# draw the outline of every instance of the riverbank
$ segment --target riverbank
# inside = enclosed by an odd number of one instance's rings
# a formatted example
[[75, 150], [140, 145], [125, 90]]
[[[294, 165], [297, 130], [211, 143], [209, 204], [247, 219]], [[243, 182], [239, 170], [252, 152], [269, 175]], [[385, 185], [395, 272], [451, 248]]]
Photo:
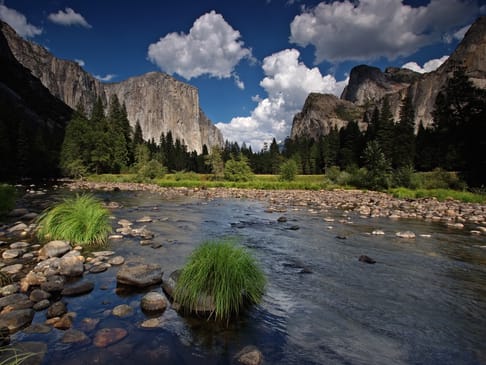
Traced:
[[373, 191], [335, 189], [331, 190], [269, 190], [226, 188], [166, 188], [151, 184], [137, 183], [109, 183], [74, 181], [65, 184], [70, 190], [98, 190], [147, 191], [160, 194], [164, 199], [171, 199], [182, 196], [188, 196], [200, 199], [218, 199], [222, 198], [247, 199], [262, 201], [268, 204], [267, 210], [277, 212], [296, 207], [305, 207], [316, 212], [332, 209], [341, 209], [347, 212], [354, 212], [363, 217], [387, 217], [393, 219], [402, 219], [409, 218], [443, 222], [451, 227], [462, 228], [469, 225], [473, 234], [486, 234], [486, 205], [477, 203], [466, 203], [451, 199], [441, 202], [434, 198], [414, 199], [399, 199], [385, 193]]

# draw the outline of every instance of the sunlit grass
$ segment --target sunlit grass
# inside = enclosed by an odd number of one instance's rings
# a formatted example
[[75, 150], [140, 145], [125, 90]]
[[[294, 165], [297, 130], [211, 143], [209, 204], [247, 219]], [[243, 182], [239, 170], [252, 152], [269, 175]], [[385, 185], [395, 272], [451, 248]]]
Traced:
[[192, 312], [197, 310], [199, 299], [206, 294], [214, 299], [215, 311], [208, 316], [220, 320], [228, 320], [233, 315], [237, 315], [245, 303], [252, 304], [259, 303], [263, 295], [266, 280], [263, 273], [252, 256], [242, 247], [237, 245], [231, 241], [208, 241], [199, 246], [192, 254], [182, 271], [177, 283], [174, 296], [174, 300]]
[[106, 243], [108, 235], [111, 231], [111, 226], [109, 222], [109, 213], [106, 209], [102, 207], [101, 203], [91, 195], [81, 195], [73, 198], [69, 198], [49, 209], [40, 215], [38, 222], [39, 228], [37, 235], [40, 240], [51, 239], [66, 240], [76, 244], [87, 245], [100, 245]]
[[435, 198], [440, 201], [444, 201], [450, 199], [458, 200], [459, 201], [469, 203], [486, 203], [486, 196], [482, 194], [478, 194], [466, 191], [460, 191], [448, 189], [418, 189], [396, 188], [388, 190], [390, 194], [397, 198], [408, 199]]

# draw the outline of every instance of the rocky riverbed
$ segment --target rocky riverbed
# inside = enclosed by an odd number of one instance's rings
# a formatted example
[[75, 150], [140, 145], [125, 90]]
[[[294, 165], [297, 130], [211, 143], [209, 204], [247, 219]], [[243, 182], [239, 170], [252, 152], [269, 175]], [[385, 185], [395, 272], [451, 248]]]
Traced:
[[[69, 310], [63, 298], [87, 295], [94, 289], [93, 275], [110, 270], [120, 285], [143, 288], [161, 284], [163, 280], [162, 267], [152, 264], [133, 264], [125, 262], [125, 258], [112, 251], [85, 252], [82, 247], [62, 241], [52, 241], [42, 246], [33, 238], [37, 213], [53, 202], [43, 198], [43, 192], [34, 188], [29, 190], [21, 201], [30, 203], [18, 207], [10, 213], [9, 222], [0, 227], [0, 339], [0, 343], [8, 345], [10, 335], [18, 331], [41, 334], [55, 329], [65, 331], [60, 340], [64, 343], [92, 343], [95, 347], [104, 348], [121, 341], [128, 334], [125, 328], [96, 328], [99, 318], [83, 318], [80, 326], [72, 327], [77, 314]], [[182, 196], [204, 201], [218, 199], [245, 199], [263, 201], [267, 213], [277, 213], [276, 221], [286, 224], [285, 212], [292, 210], [302, 210], [312, 213], [323, 213], [342, 210], [343, 221], [353, 215], [363, 218], [417, 219], [441, 222], [451, 228], [466, 230], [475, 235], [486, 235], [486, 205], [468, 204], [452, 200], [440, 202], [435, 199], [407, 200], [396, 199], [384, 193], [353, 190], [316, 191], [272, 190], [163, 188], [148, 184], [71, 182], [65, 186], [71, 190], [108, 191], [145, 191], [160, 194], [163, 199], [175, 199]], [[142, 245], [150, 244], [154, 250], [160, 248], [152, 243], [153, 233], [145, 226], [151, 222], [151, 216], [144, 216], [133, 222], [123, 219], [117, 220], [117, 227], [110, 240], [118, 240], [128, 236], [137, 238]], [[136, 306], [145, 311], [162, 313], [170, 302], [160, 291], [149, 291], [138, 303], [120, 305], [109, 309], [109, 315], [121, 317], [130, 316]], [[141, 328], [159, 327], [163, 321], [162, 317], [152, 315], [137, 325]], [[415, 239], [415, 232], [395, 232], [399, 238]], [[332, 224], [336, 218], [336, 213], [323, 217], [323, 224]], [[120, 207], [117, 201], [105, 201], [106, 207], [115, 210]], [[256, 363], [261, 363], [261, 353], [252, 348]], [[373, 259], [363, 255], [363, 262], [374, 263]], [[383, 231], [375, 230], [371, 235], [383, 235]]]

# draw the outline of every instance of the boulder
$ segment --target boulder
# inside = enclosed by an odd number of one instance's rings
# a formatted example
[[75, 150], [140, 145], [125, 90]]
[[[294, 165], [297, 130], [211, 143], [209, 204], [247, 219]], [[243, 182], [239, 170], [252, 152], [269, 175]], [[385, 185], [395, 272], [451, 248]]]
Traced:
[[30, 309], [20, 309], [18, 310], [14, 310], [7, 313], [0, 314], [0, 327], [7, 327], [11, 333], [17, 332], [19, 330], [31, 324], [35, 314], [34, 310]]
[[142, 297], [141, 302], [141, 306], [142, 310], [150, 312], [162, 312], [166, 309], [167, 305], [167, 302], [165, 296], [157, 292], [149, 292]]
[[54, 240], [47, 243], [39, 250], [39, 258], [42, 260], [53, 257], [59, 257], [70, 251], [71, 247], [68, 241]]
[[84, 258], [81, 256], [69, 255], [67, 256], [63, 256], [60, 261], [60, 267], [59, 274], [72, 277], [75, 276], [79, 276], [83, 274], [84, 270]]
[[135, 286], [140, 287], [144, 287], [159, 283], [162, 281], [162, 277], [163, 273], [160, 265], [156, 264], [140, 264], [140, 265], [129, 267], [124, 267], [119, 270], [117, 274], [117, 283], [125, 285]]
[[34, 289], [30, 294], [29, 298], [31, 301], [36, 303], [46, 299], [48, 299], [52, 296], [51, 295], [49, 292], [39, 289]]
[[9, 275], [14, 275], [20, 272], [23, 268], [23, 264], [14, 264], [12, 265], [11, 265], [3, 267], [0, 271]]
[[66, 296], [76, 296], [85, 294], [91, 292], [94, 288], [94, 283], [90, 281], [79, 281], [75, 283], [68, 286], [65, 286], [61, 293], [61, 295]]
[[162, 287], [165, 292], [169, 297], [173, 299], [175, 287], [182, 270], [174, 270], [176, 271], [172, 272], [166, 280], [163, 280]]
[[19, 293], [14, 293], [16, 294], [12, 294], [5, 297], [0, 298], [0, 310], [2, 310], [6, 307], [11, 306], [9, 307], [21, 306], [25, 308], [27, 303], [31, 306], [27, 305], [28, 308], [32, 307], [33, 304], [25, 294]]
[[63, 276], [56, 275], [52, 275], [52, 276], [47, 277], [46, 282], [43, 282], [40, 286], [41, 289], [45, 291], [50, 293], [61, 292], [64, 288], [65, 280]]
[[60, 317], [66, 313], [67, 313], [67, 309], [66, 305], [63, 302], [59, 301], [54, 303], [49, 307], [47, 311], [46, 316], [48, 319], [58, 317]]

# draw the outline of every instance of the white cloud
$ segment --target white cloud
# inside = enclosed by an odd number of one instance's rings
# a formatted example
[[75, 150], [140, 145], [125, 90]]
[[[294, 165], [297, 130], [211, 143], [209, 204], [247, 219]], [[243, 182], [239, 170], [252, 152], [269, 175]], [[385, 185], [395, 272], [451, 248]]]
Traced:
[[198, 18], [194, 23], [188, 34], [180, 33], [170, 33], [163, 37], [156, 43], [150, 44], [148, 50], [148, 59], [170, 75], [176, 73], [188, 80], [203, 75], [220, 78], [228, 78], [234, 75], [234, 67], [244, 58], [252, 59], [251, 50], [244, 47], [244, 43], [240, 40], [241, 36], [239, 31], [233, 29], [225, 20], [222, 15], [217, 14], [214, 10]]
[[108, 74], [104, 76], [96, 75], [94, 75], [95, 78], [103, 82], [108, 82], [114, 79], [117, 75], [115, 74]]
[[300, 52], [294, 49], [287, 49], [264, 58], [262, 67], [266, 77], [259, 83], [267, 92], [267, 97], [254, 96], [252, 100], [259, 103], [248, 117], [234, 117], [229, 123], [218, 123], [217, 127], [222, 131], [225, 139], [236, 141], [240, 144], [245, 143], [252, 146], [253, 150], [261, 150], [265, 141], [269, 142], [275, 137], [279, 142], [289, 135], [291, 125], [294, 115], [301, 110], [306, 98], [310, 92], [330, 93], [339, 96], [348, 80], [337, 82], [332, 75], [323, 76], [317, 67], [311, 69], [299, 60]]
[[245, 89], [245, 85], [244, 83], [236, 73], [233, 73], [232, 75], [236, 86], [240, 89], [243, 90]]
[[371, 60], [384, 56], [391, 59], [412, 54], [420, 48], [440, 40], [444, 33], [462, 26], [476, 16], [479, 10], [477, 4], [467, 0], [432, 0], [427, 5], [416, 8], [403, 4], [402, 0], [368, 0], [354, 1], [346, 0], [342, 2], [322, 2], [312, 9], [304, 9], [302, 14], [295, 17], [291, 24], [291, 32], [290, 41], [302, 46], [311, 45], [315, 47], [315, 54], [316, 64], [325, 60], [335, 62], [346, 60]]
[[48, 19], [52, 22], [59, 25], [67, 26], [76, 25], [81, 26], [87, 28], [93, 28], [85, 19], [82, 15], [74, 11], [72, 8], [66, 7], [64, 11], [60, 10], [56, 13], [52, 13], [48, 15]]
[[444, 56], [439, 59], [434, 59], [430, 60], [424, 64], [423, 68], [415, 62], [409, 62], [403, 65], [402, 68], [410, 69], [411, 70], [420, 73], [426, 73], [434, 71], [438, 68], [447, 60], [449, 56]]
[[42, 33], [42, 28], [40, 28], [28, 23], [26, 17], [22, 14], [15, 10], [7, 7], [2, 2], [0, 5], [0, 19], [10, 25], [20, 36], [25, 37], [33, 37]]
[[81, 59], [76, 59], [74, 60], [79, 66], [84, 67], [85, 65], [85, 61]]

